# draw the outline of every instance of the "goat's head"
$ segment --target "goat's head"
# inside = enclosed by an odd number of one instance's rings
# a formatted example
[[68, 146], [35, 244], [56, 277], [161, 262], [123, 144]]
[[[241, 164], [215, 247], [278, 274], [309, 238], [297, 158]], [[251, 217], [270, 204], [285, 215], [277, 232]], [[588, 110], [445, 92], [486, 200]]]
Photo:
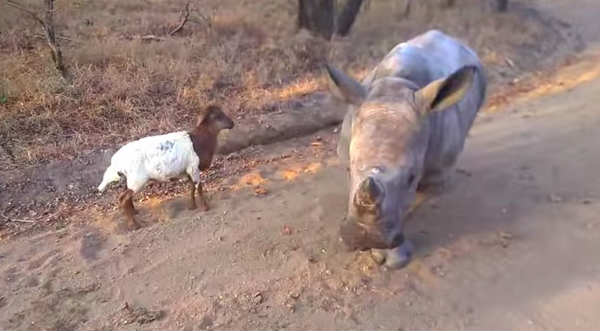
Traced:
[[214, 105], [210, 105], [198, 116], [197, 125], [198, 127], [202, 126], [204, 127], [208, 127], [217, 131], [217, 132], [224, 129], [231, 129], [234, 127], [234, 123], [232, 119], [223, 112], [219, 106]]

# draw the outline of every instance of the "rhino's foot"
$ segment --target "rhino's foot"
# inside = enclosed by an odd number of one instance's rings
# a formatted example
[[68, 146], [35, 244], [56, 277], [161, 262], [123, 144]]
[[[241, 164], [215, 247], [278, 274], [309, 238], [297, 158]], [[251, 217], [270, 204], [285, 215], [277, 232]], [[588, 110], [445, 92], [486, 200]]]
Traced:
[[444, 180], [420, 182], [417, 191], [422, 193], [424, 194], [433, 195], [437, 195], [442, 193], [447, 189], [448, 185], [448, 181], [447, 179], [445, 180]]
[[440, 194], [444, 192], [448, 188], [450, 179], [449, 170], [446, 170], [437, 172], [428, 174], [422, 178], [418, 185], [417, 191], [429, 194]]
[[412, 244], [409, 240], [405, 240], [403, 244], [393, 249], [371, 249], [371, 256], [377, 264], [382, 264], [391, 269], [400, 269], [406, 266], [410, 262], [414, 250], [414, 246]]
[[387, 255], [387, 250], [383, 249], [371, 249], [371, 256], [376, 263], [381, 265], [382, 264], [385, 262]]

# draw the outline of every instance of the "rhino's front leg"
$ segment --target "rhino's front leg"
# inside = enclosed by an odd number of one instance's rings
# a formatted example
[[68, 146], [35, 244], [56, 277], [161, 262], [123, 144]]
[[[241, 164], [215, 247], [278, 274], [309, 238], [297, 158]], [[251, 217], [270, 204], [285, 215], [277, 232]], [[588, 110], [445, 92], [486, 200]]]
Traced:
[[[410, 262], [414, 249], [414, 245], [409, 240], [405, 239], [401, 245], [392, 249], [371, 249], [371, 256], [377, 264], [382, 264], [391, 269], [399, 269], [404, 267]], [[406, 214], [411, 214], [427, 199], [427, 195], [422, 192], [417, 192], [413, 203]]]
[[430, 194], [437, 195], [442, 193], [447, 187], [453, 167], [449, 167], [444, 169], [439, 169], [426, 174], [421, 180], [418, 185], [418, 191]]
[[409, 208], [408, 213], [407, 211], [407, 216], [409, 216], [419, 207], [424, 203], [428, 196], [425, 192], [421, 192], [417, 191], [415, 196], [415, 200], [414, 201]]
[[391, 269], [399, 269], [405, 267], [410, 261], [413, 255], [414, 247], [410, 240], [405, 240], [401, 245], [395, 248], [391, 249], [371, 249], [371, 256], [378, 264], [382, 264]]

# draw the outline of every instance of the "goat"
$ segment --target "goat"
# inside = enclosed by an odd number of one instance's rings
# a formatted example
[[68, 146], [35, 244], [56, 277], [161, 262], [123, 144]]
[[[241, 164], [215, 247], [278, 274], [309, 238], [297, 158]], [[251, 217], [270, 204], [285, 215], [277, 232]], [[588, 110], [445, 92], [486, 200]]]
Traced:
[[132, 199], [134, 194], [140, 191], [150, 179], [163, 182], [186, 175], [191, 185], [191, 199], [189, 209], [197, 209], [195, 195], [198, 191], [202, 211], [209, 210], [204, 196], [199, 172], [208, 169], [211, 165], [217, 143], [217, 137], [220, 131], [226, 129], [231, 129], [235, 126], [233, 122], [217, 105], [210, 105], [198, 116], [196, 126], [190, 131], [180, 131], [161, 135], [145, 137], [128, 143], [123, 146], [112, 156], [110, 166], [106, 169], [102, 181], [98, 187], [98, 191], [103, 192], [108, 184], [119, 181], [122, 176], [126, 178], [127, 188], [119, 197], [119, 203], [126, 217], [129, 229], [139, 229], [140, 225], [133, 216], [138, 213], [134, 207]]

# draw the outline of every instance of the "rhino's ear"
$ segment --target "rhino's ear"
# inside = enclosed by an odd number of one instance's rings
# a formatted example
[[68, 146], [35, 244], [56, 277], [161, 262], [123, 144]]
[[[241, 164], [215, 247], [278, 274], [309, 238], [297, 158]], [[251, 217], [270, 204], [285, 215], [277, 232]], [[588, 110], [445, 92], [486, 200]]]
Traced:
[[449, 76], [432, 82], [415, 93], [417, 102], [424, 115], [431, 112], [444, 110], [454, 105], [464, 98], [467, 92], [473, 84], [473, 80], [476, 70], [476, 66], [464, 66]]
[[354, 197], [354, 203], [356, 207], [365, 212], [372, 212], [376, 210], [379, 204], [383, 200], [384, 192], [379, 183], [377, 179], [370, 176], [362, 181]]
[[367, 93], [366, 88], [362, 84], [327, 63], [326, 68], [328, 73], [330, 89], [333, 94], [338, 98], [350, 104], [358, 105], [363, 101]]

